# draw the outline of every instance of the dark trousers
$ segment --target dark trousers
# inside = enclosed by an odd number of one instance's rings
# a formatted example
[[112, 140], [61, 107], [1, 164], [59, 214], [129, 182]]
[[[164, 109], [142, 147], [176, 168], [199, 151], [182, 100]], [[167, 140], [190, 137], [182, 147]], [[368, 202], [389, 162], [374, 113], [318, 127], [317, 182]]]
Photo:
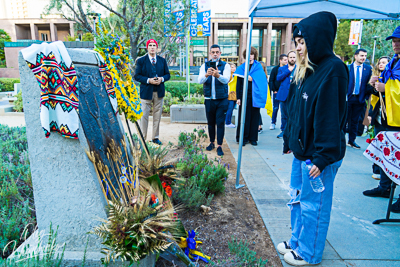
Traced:
[[210, 142], [215, 142], [216, 128], [215, 126], [217, 125], [217, 144], [222, 146], [224, 136], [226, 115], [228, 108], [228, 102], [227, 98], [223, 99], [219, 99], [215, 100], [207, 99], [205, 100], [205, 104], [206, 114], [208, 126], [208, 131], [210, 139]]
[[[380, 171], [380, 176], [379, 187], [384, 190], [389, 190], [391, 186], [392, 182], [392, 181], [386, 174], [383, 169], [379, 167]], [[382, 131], [400, 131], [400, 127], [385, 127], [380, 124], [376, 122], [375, 121], [374, 130], [375, 135]]]
[[[258, 129], [260, 121], [260, 108], [257, 108], [253, 107], [251, 98], [248, 98], [247, 104], [246, 107], [246, 112], [244, 130], [244, 136], [243, 138], [244, 142], [247, 141], [258, 141]], [[237, 127], [236, 140], [239, 141], [240, 134], [241, 118], [243, 103], [239, 108], [239, 122]]]
[[227, 109], [225, 124], [228, 125], [232, 123], [232, 118], [233, 110], [236, 104], [236, 101], [230, 100], [228, 100], [228, 111]]
[[287, 123], [288, 114], [287, 109], [286, 101], [278, 101], [280, 102], [281, 116], [281, 126], [280, 128], [282, 132], [284, 131]]
[[349, 98], [348, 104], [347, 127], [349, 135], [349, 137], [348, 142], [351, 143], [355, 141], [357, 135], [360, 118], [364, 110], [365, 103], [359, 103], [358, 98], [358, 97], [352, 96]]
[[276, 124], [277, 115], [279, 110], [280, 101], [278, 100], [276, 100], [276, 95], [278, 94], [272, 93], [273, 99], [273, 110], [272, 119], [271, 123], [274, 124]]

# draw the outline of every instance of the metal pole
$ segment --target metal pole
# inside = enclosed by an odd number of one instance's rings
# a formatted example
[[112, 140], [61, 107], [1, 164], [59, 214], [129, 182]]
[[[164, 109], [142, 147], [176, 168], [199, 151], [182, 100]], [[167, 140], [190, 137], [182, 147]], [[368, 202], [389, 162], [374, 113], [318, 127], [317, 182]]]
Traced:
[[254, 10], [249, 19], [248, 36], [247, 41], [246, 60], [245, 65], [244, 84], [242, 100], [241, 107], [242, 113], [241, 111], [240, 132], [239, 144], [238, 159], [237, 169], [236, 186], [235, 184], [236, 189], [238, 189], [245, 186], [246, 185], [240, 184], [239, 185], [240, 176], [240, 172], [242, 153], [243, 142], [244, 128], [246, 113], [247, 96], [248, 88], [248, 80], [249, 68], [250, 58], [251, 42], [253, 23]]
[[372, 65], [374, 65], [374, 61], [376, 46], [376, 39], [379, 37], [377, 36], [372, 37], [374, 38], [374, 44], [372, 58]]
[[[189, 56], [190, 50], [190, 23], [188, 26], [187, 34], [186, 51], [186, 57], [187, 55], [186, 62], [186, 67], [187, 73], [186, 80], [188, 87], [188, 98], [190, 98], [190, 54]], [[190, 17], [189, 18], [190, 20]]]
[[358, 49], [362, 48], [361, 47], [362, 34], [363, 28], [363, 19], [361, 19], [360, 28], [360, 34], [359, 38]]
[[179, 44], [179, 60], [180, 72], [180, 76], [183, 76], [182, 67], [182, 56], [181, 47]]

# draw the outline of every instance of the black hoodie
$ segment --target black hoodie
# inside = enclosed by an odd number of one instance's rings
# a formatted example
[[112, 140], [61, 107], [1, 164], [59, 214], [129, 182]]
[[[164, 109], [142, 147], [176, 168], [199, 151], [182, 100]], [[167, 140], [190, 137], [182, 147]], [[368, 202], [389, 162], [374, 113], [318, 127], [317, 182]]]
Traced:
[[305, 41], [309, 58], [313, 65], [314, 71], [308, 71], [304, 80], [298, 84], [292, 83], [287, 101], [288, 115], [288, 122], [284, 134], [284, 152], [293, 151], [295, 157], [300, 160], [310, 159], [322, 172], [326, 166], [338, 161], [344, 157], [346, 148], [345, 137], [343, 130], [346, 122], [347, 108], [346, 96], [349, 76], [347, 66], [333, 54], [333, 48], [337, 27], [337, 20], [334, 14], [327, 12], [318, 12], [304, 19], [295, 25], [299, 30]]

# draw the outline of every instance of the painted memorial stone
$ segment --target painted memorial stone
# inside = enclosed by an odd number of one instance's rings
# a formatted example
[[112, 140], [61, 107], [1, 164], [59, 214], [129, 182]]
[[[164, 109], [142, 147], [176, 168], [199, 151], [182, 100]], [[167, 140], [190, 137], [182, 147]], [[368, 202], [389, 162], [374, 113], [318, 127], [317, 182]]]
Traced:
[[[98, 66], [78, 64], [75, 64], [80, 91], [79, 98], [80, 105], [79, 108], [79, 115], [82, 127], [89, 146], [90, 150], [96, 153], [103, 163], [108, 166], [109, 171], [112, 170], [110, 163], [107, 156], [107, 148], [112, 139], [114, 140], [118, 146], [122, 147], [121, 141], [124, 137], [118, 122], [103, 81]], [[116, 182], [119, 177], [115, 177], [114, 173], [110, 171], [109, 175], [112, 183], [117, 189]], [[123, 156], [125, 166], [127, 166], [126, 158]]]

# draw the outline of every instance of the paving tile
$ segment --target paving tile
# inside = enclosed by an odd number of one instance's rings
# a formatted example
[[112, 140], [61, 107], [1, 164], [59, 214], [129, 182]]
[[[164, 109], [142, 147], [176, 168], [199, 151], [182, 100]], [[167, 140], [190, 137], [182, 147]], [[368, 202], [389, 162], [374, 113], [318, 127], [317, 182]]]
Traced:
[[[397, 239], [400, 235], [400, 224], [390, 224], [372, 225], [373, 220], [385, 217], [388, 199], [378, 198], [370, 198], [363, 196], [362, 191], [378, 186], [378, 181], [372, 179], [372, 163], [361, 154], [367, 146], [365, 142], [366, 137], [357, 137], [357, 143], [361, 146], [360, 150], [348, 148], [344, 159], [335, 180], [331, 220], [321, 266], [363, 266], [367, 267], [378, 266], [400, 266], [400, 243]], [[289, 187], [292, 155], [282, 155], [282, 140], [275, 138], [280, 130], [268, 131], [270, 118], [266, 116], [266, 111], [262, 110], [264, 126], [264, 132], [259, 135], [259, 141], [257, 147], [247, 146], [243, 148], [241, 172], [254, 199], [261, 216], [275, 246], [279, 243], [290, 238], [290, 212], [286, 205], [289, 198], [287, 194]], [[237, 161], [238, 146], [235, 141], [236, 129], [227, 129], [226, 139]], [[400, 218], [400, 214], [392, 214], [392, 218]], [[397, 187], [395, 198], [400, 192], [400, 187]], [[282, 266], [288, 266], [284, 261]]]

